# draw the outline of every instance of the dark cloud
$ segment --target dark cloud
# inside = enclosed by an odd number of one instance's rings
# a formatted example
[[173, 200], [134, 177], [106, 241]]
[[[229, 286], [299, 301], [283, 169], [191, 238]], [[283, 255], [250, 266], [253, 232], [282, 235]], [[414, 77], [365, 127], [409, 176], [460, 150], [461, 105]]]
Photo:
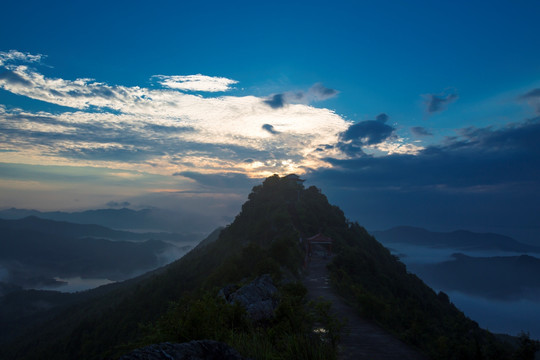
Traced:
[[374, 145], [382, 142], [391, 136], [396, 129], [384, 123], [388, 120], [388, 115], [382, 113], [376, 117], [376, 120], [370, 120], [364, 121], [351, 125], [345, 132], [341, 133], [340, 138], [341, 142], [346, 142], [355, 145], [359, 147], [367, 145]]
[[354, 157], [366, 155], [362, 149], [363, 146], [378, 144], [393, 136], [395, 128], [386, 124], [389, 118], [388, 114], [382, 113], [376, 117], [376, 120], [369, 120], [350, 125], [347, 130], [340, 134], [340, 140], [337, 146], [344, 154]]
[[447, 139], [441, 144], [427, 148], [416, 155], [393, 155], [381, 157], [363, 156], [348, 160], [327, 159], [334, 167], [315, 171], [305, 176], [324, 189], [330, 189], [331, 196], [362, 223], [369, 227], [388, 227], [403, 224], [431, 227], [445, 226], [449, 229], [477, 225], [491, 230], [498, 226], [526, 226], [538, 228], [538, 216], [540, 209], [540, 122], [539, 118], [499, 128], [464, 128], [457, 137]]
[[126, 201], [120, 202], [113, 201], [109, 201], [106, 205], [109, 207], [115, 208], [122, 207], [122, 208], [127, 207], [131, 205], [131, 203]]
[[431, 136], [433, 135], [430, 131], [423, 127], [417, 126], [415, 127], [411, 127], [411, 131], [413, 135], [418, 136]]
[[386, 123], [388, 121], [389, 117], [386, 113], [382, 113], [376, 116], [376, 121], [383, 123]]
[[19, 75], [12, 71], [6, 71], [1, 73], [0, 74], [0, 80], [3, 80], [7, 82], [7, 83], [20, 85], [27, 86], [32, 86], [31, 82], [25, 79]]
[[429, 94], [424, 96], [426, 101], [426, 111], [430, 114], [442, 111], [446, 109], [448, 105], [458, 99], [458, 94], [454, 92], [450, 93], [436, 94]]
[[285, 99], [285, 95], [283, 94], [274, 94], [274, 95], [270, 97], [270, 99], [263, 100], [263, 102], [270, 106], [271, 108], [276, 109], [282, 108], [286, 104]]
[[210, 174], [204, 174], [192, 171], [183, 171], [172, 174], [175, 176], [182, 176], [194, 180], [202, 186], [214, 188], [219, 191], [225, 189], [249, 189], [259, 183], [261, 179], [251, 179], [244, 174], [236, 173]]
[[262, 125], [262, 128], [268, 132], [274, 135], [279, 134], [279, 131], [275, 130], [273, 126], [269, 124], [266, 124]]
[[360, 145], [356, 142], [353, 141], [349, 142], [345, 142], [341, 141], [336, 145], [339, 150], [345, 154], [351, 157], [359, 157], [364, 156], [366, 155], [363, 150], [361, 145]]
[[382, 184], [407, 186], [442, 185], [452, 187], [464, 187], [490, 185], [518, 181], [540, 181], [540, 117], [533, 120], [499, 129], [485, 128], [468, 128], [461, 130], [458, 137], [448, 139], [442, 144], [428, 147], [417, 155], [393, 155], [382, 157], [368, 157], [350, 160], [330, 160], [338, 169], [370, 169], [361, 174], [361, 182], [366, 185]]

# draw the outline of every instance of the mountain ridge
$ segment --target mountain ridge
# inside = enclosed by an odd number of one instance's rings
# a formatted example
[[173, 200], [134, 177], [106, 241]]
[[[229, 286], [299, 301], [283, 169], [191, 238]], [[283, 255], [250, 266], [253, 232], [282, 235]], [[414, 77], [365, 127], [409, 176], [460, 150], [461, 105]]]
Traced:
[[44, 219], [58, 221], [64, 221], [79, 224], [93, 224], [103, 226], [117, 230], [129, 230], [127, 231], [140, 230], [150, 232], [162, 231], [173, 232], [183, 231], [178, 235], [188, 239], [194, 236], [201, 236], [200, 231], [186, 231], [187, 226], [179, 226], [178, 220], [173, 212], [159, 209], [149, 209], [133, 210], [128, 208], [112, 209], [95, 209], [71, 212], [61, 211], [45, 211], [10, 208], [8, 209], [0, 210], [0, 218], [8, 220], [12, 220], [21, 219], [30, 216], [35, 216]]
[[[487, 358], [510, 358], [512, 349], [466, 317], [451, 303], [446, 294], [436, 293], [413, 274], [359, 224], [348, 221], [341, 209], [329, 203], [325, 195], [315, 187], [305, 188], [297, 176], [281, 177], [274, 175], [255, 186], [233, 222], [220, 231], [218, 238], [195, 248], [179, 260], [137, 281], [119, 285], [104, 295], [69, 308], [33, 332], [33, 337], [21, 338], [9, 347], [9, 355], [19, 359], [55, 358], [60, 359], [112, 359], [151, 340], [155, 342], [189, 340], [192, 332], [177, 327], [181, 324], [204, 334], [214, 334], [234, 341], [239, 335], [212, 328], [213, 324], [219, 324], [220, 315], [212, 310], [222, 308], [216, 296], [218, 287], [246, 282], [261, 274], [269, 274], [274, 278], [287, 280], [281, 290], [290, 294], [282, 300], [278, 318], [265, 326], [277, 326], [283, 331], [267, 333], [264, 326], [250, 327], [245, 339], [261, 339], [279, 353], [285, 339], [304, 339], [303, 328], [295, 326], [295, 314], [301, 314], [307, 304], [303, 302], [303, 288], [293, 283], [302, 277], [305, 251], [299, 237], [321, 232], [334, 240], [333, 249], [335, 254], [328, 268], [333, 288], [353, 305], [359, 314], [382, 326], [407, 343], [434, 358], [471, 358], [478, 353]], [[240, 321], [238, 331], [243, 331], [245, 323]]]

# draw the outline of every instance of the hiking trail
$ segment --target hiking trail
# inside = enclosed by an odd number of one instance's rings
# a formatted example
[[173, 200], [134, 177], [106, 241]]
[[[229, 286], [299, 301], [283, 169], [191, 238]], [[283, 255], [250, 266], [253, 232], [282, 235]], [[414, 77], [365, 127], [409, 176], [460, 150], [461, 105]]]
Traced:
[[377, 360], [425, 360], [429, 358], [407, 345], [380, 327], [360, 317], [357, 312], [340, 297], [333, 292], [329, 282], [329, 276], [326, 265], [330, 262], [330, 258], [314, 254], [307, 266], [307, 273], [304, 279], [304, 284], [308, 290], [308, 298], [313, 301], [320, 297], [332, 303], [331, 312], [339, 319], [346, 322], [342, 334], [338, 352], [338, 360], [358, 360], [362, 359]]

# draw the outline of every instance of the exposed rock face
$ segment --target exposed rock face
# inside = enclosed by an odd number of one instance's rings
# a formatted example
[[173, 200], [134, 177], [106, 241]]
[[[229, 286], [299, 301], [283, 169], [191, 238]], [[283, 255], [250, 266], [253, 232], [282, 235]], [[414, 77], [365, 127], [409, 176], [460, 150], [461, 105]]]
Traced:
[[129, 353], [122, 356], [119, 360], [249, 360], [240, 355], [236, 350], [223, 343], [210, 340], [199, 340], [186, 343], [164, 343], [151, 345], [143, 348], [137, 349]]
[[257, 278], [250, 283], [238, 288], [232, 286], [228, 286], [220, 290], [219, 295], [223, 297], [228, 303], [233, 303], [237, 302], [245, 307], [249, 317], [254, 321], [259, 321], [269, 319], [273, 317], [278, 304], [277, 297], [277, 293], [278, 291], [272, 280], [270, 275], [266, 274]]

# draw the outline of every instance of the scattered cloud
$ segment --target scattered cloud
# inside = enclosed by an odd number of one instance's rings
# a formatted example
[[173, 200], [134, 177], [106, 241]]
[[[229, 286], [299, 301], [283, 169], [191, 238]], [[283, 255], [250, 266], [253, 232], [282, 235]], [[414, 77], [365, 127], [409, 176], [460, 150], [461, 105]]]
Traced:
[[[340, 134], [340, 140], [336, 145], [337, 149], [348, 158], [355, 158], [368, 156], [385, 156], [395, 154], [410, 154], [414, 155], [423, 150], [422, 146], [411, 143], [396, 134], [396, 128], [385, 123], [389, 120], [389, 116], [385, 112], [376, 116], [375, 120], [369, 120], [363, 121], [350, 125], [348, 129]], [[321, 150], [325, 148], [321, 146]]]
[[335, 97], [339, 93], [337, 90], [325, 87], [320, 83], [315, 83], [308, 91], [306, 95], [305, 93], [305, 97], [309, 98], [313, 98], [315, 100], [320, 101], [328, 99]]
[[392, 136], [394, 133], [395, 128], [384, 123], [388, 120], [388, 115], [383, 113], [377, 116], [375, 120], [369, 120], [363, 121], [350, 125], [347, 130], [340, 134], [340, 142], [338, 145], [341, 150], [345, 153], [352, 156], [355, 154], [364, 155], [363, 147], [371, 145], [376, 145], [381, 143]]
[[457, 100], [459, 96], [456, 92], [452, 91], [449, 91], [438, 94], [428, 94], [423, 96], [425, 100], [426, 110], [428, 114], [432, 114], [446, 110], [447, 106], [451, 103]]
[[536, 88], [528, 92], [522, 96], [523, 99], [534, 98], [539, 98], [540, 96], [540, 88]]
[[411, 129], [410, 129], [413, 135], [420, 137], [428, 136], [432, 136], [433, 135], [430, 131], [423, 127], [417, 126], [415, 127], [411, 127]]
[[337, 90], [326, 87], [320, 83], [316, 83], [306, 91], [294, 91], [275, 94], [262, 101], [274, 109], [278, 109], [283, 107], [288, 104], [309, 104], [313, 102], [326, 100], [335, 97], [339, 93]]
[[11, 50], [7, 52], [0, 52], [0, 66], [9, 66], [9, 64], [13, 62], [34, 63], [38, 63], [46, 56], [39, 54], [34, 55], [32, 54], [26, 53], [15, 50]]
[[536, 88], [528, 92], [520, 97], [520, 99], [527, 101], [531, 106], [535, 108], [536, 112], [540, 114], [540, 88]]
[[156, 75], [154, 76], [162, 86], [173, 89], [184, 91], [209, 92], [224, 92], [230, 90], [232, 85], [238, 83], [238, 81], [222, 77], [213, 77], [200, 74], [188, 75], [181, 76], [175, 75], [171, 76], [163, 75]]
[[352, 141], [362, 145], [372, 145], [380, 143], [392, 135], [395, 129], [391, 126], [375, 120], [367, 120], [351, 125], [342, 135], [342, 139], [345, 141]]

